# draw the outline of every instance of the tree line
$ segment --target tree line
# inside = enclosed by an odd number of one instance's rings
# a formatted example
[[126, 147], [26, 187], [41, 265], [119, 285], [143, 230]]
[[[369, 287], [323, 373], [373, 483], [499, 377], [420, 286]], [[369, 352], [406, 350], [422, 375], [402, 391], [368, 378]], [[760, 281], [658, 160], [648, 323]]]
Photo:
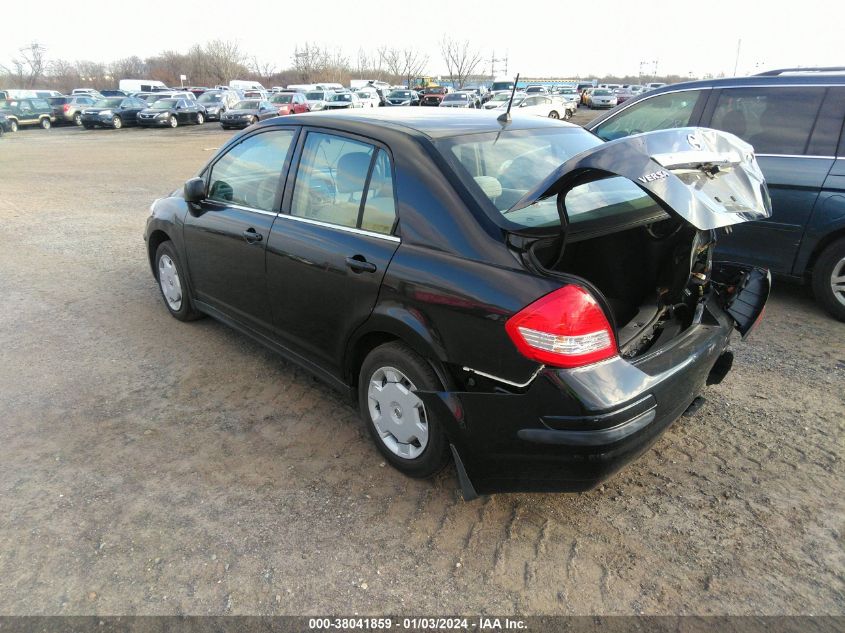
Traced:
[[[268, 86], [326, 82], [334, 82], [346, 85], [353, 79], [381, 80], [393, 84], [411, 84], [415, 77], [431, 75], [428, 71], [431, 61], [426, 54], [411, 48], [380, 47], [375, 50], [360, 49], [352, 57], [341, 49], [313, 43], [298, 45], [288, 63], [282, 66], [274, 62], [260, 61], [243, 50], [237, 42], [220, 39], [194, 45], [185, 53], [168, 50], [144, 59], [132, 56], [106, 62], [79, 60], [50, 59], [46, 48], [36, 41], [19, 49], [8, 66], [0, 65], [0, 88], [32, 88], [53, 89], [65, 93], [75, 88], [101, 88], [116, 87], [121, 78], [150, 79], [161, 81], [170, 86], [181, 86], [180, 75], [186, 75], [185, 86], [211, 86], [228, 83], [232, 79], [254, 80]], [[443, 75], [455, 88], [487, 78], [481, 71], [484, 59], [480, 50], [472, 46], [468, 40], [457, 40], [444, 36], [440, 42], [441, 61], [448, 71]], [[604, 77], [605, 82], [636, 83], [647, 78], [634, 76]], [[659, 77], [648, 77], [648, 81], [674, 83], [690, 78], [673, 75]]]

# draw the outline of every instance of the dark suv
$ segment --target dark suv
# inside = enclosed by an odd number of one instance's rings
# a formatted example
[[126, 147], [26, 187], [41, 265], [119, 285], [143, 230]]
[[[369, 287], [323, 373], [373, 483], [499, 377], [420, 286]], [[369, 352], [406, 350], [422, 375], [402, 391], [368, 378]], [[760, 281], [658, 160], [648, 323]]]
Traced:
[[28, 125], [39, 125], [44, 129], [49, 129], [55, 119], [52, 108], [46, 99], [34, 98], [26, 98], [24, 99], [13, 99], [5, 101], [0, 101], [0, 109], [7, 117], [10, 131], [16, 131], [20, 127]]
[[753, 146], [769, 187], [773, 210], [771, 218], [737, 226], [728, 234], [719, 237], [718, 252], [721, 257], [763, 266], [781, 276], [812, 284], [815, 297], [836, 319], [845, 320], [845, 141], [842, 132], [845, 115], [845, 68], [807, 68], [771, 71], [756, 76], [692, 82], [665, 86], [629, 101], [590, 123], [587, 128], [606, 141], [660, 129], [689, 126], [709, 127], [733, 133]]

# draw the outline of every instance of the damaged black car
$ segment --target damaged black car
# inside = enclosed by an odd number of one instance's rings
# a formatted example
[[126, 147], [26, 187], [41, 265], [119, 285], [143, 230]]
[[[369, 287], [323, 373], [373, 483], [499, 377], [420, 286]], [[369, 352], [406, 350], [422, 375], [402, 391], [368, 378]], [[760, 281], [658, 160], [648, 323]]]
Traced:
[[770, 215], [768, 192], [751, 147], [731, 134], [696, 127], [655, 132], [606, 143], [577, 126], [539, 117], [502, 120], [489, 113], [392, 108], [271, 119], [230, 140], [182, 189], [153, 203], [145, 234], [150, 264], [168, 311], [183, 322], [210, 314], [303, 366], [353, 399], [383, 458], [406, 475], [425, 478], [454, 462], [464, 496], [507, 491], [580, 491], [597, 485], [649, 447], [692, 403], [707, 382], [720, 381], [731, 367], [731, 332], [747, 336], [761, 317], [771, 283], [767, 270], [712, 259], [717, 233], [724, 227]]

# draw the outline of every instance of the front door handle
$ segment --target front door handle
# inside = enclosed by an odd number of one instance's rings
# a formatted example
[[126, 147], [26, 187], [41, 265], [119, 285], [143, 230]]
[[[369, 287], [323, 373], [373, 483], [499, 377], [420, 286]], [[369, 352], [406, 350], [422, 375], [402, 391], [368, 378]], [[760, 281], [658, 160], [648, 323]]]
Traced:
[[250, 229], [245, 230], [242, 234], [247, 243], [254, 244], [263, 241], [263, 235], [259, 233], [253, 228], [248, 228]]
[[371, 273], [376, 272], [377, 268], [375, 264], [366, 261], [366, 259], [361, 255], [354, 255], [356, 256], [347, 257], [345, 261], [348, 267], [355, 273], [367, 272]]

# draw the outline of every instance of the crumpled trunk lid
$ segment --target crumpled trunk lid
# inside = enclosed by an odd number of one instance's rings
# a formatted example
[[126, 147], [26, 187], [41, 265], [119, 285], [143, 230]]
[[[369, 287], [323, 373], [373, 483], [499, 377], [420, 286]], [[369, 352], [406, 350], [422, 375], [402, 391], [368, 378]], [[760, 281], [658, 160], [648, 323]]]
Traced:
[[751, 146], [732, 134], [705, 128], [678, 128], [635, 135], [608, 142], [581, 153], [564, 163], [532, 190], [525, 194], [508, 212], [515, 211], [556, 195], [561, 216], [561, 230], [565, 233], [568, 222], [563, 201], [568, 190], [590, 178], [621, 176], [633, 182], [647, 193], [670, 214], [685, 220], [700, 230], [708, 230], [748, 221], [771, 217], [771, 203], [762, 172], [758, 165]]

